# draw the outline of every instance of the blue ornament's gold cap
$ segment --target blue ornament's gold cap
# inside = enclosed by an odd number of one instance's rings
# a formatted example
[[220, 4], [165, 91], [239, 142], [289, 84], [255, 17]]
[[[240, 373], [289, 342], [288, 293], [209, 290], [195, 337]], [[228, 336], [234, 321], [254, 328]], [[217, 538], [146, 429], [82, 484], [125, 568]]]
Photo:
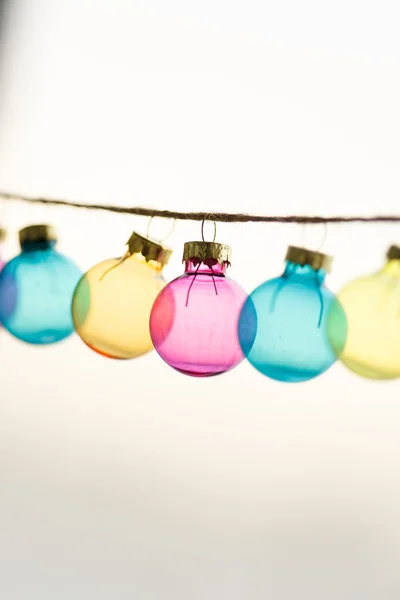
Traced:
[[307, 265], [316, 271], [323, 269], [327, 272], [331, 271], [333, 260], [331, 256], [316, 251], [298, 247], [289, 246], [286, 255], [286, 260], [299, 265], [303, 266]]
[[58, 239], [56, 229], [49, 225], [39, 224], [41, 225], [32, 225], [24, 228], [19, 231], [19, 238], [21, 247], [25, 243], [46, 242], [57, 242]]

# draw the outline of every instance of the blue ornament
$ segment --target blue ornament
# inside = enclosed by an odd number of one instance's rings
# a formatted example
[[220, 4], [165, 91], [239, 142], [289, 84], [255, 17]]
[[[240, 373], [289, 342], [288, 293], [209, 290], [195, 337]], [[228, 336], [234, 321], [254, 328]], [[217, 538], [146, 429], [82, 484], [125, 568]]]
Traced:
[[14, 336], [25, 342], [33, 344], [49, 344], [61, 341], [74, 332], [71, 311], [71, 303], [74, 290], [81, 276], [81, 272], [73, 261], [55, 250], [57, 240], [54, 229], [44, 225], [29, 226], [19, 232], [22, 252], [6, 264], [0, 273], [0, 320], [4, 327]]
[[255, 289], [245, 302], [240, 315], [238, 327], [239, 340], [243, 351], [250, 363], [264, 375], [276, 380], [286, 382], [302, 382], [316, 377], [324, 372], [333, 364], [344, 347], [347, 335], [347, 322], [345, 314], [336, 297], [324, 284], [326, 273], [330, 268], [332, 260], [328, 255], [295, 247], [289, 247], [286, 258], [286, 267], [282, 276], [265, 282]]

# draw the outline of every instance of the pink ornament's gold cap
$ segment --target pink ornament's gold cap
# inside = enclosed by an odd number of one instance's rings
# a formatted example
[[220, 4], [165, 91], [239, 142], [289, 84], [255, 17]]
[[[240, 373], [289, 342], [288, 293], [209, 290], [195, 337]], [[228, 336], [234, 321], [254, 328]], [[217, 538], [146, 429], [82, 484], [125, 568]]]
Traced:
[[213, 242], [194, 241], [184, 243], [183, 261], [186, 262], [195, 259], [199, 262], [203, 262], [207, 260], [214, 260], [220, 264], [231, 264], [231, 247], [225, 244]]
[[25, 243], [46, 242], [52, 241], [56, 242], [58, 238], [57, 237], [57, 233], [55, 228], [49, 225], [32, 225], [19, 230], [19, 238], [21, 246]]
[[400, 247], [395, 245], [391, 245], [393, 246], [390, 246], [387, 252], [386, 256], [388, 260], [396, 260], [400, 259]]
[[5, 228], [0, 228], [0, 242], [5, 240], [7, 237], [7, 230], [3, 229]]
[[160, 243], [143, 236], [142, 236], [135, 232], [133, 232], [127, 243], [129, 249], [129, 253], [132, 254], [139, 253], [145, 258], [146, 262], [153, 261], [157, 262], [162, 266], [167, 264], [172, 253], [172, 249], [164, 246]]
[[315, 251], [299, 247], [289, 246], [286, 255], [286, 260], [302, 266], [309, 265], [313, 270], [318, 271], [319, 269], [323, 269], [327, 272], [331, 271], [333, 260], [332, 256]]

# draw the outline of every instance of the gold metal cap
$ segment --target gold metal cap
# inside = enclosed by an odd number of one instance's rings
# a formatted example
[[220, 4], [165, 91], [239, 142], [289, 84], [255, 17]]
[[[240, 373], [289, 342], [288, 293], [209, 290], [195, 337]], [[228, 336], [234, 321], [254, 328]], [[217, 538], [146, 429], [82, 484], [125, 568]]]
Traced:
[[21, 246], [25, 243], [30, 243], [52, 241], [56, 242], [58, 238], [55, 228], [49, 225], [32, 225], [19, 230], [19, 238]]
[[387, 259], [390, 260], [400, 259], [400, 247], [395, 245], [393, 245], [389, 247], [389, 248], [386, 255]]
[[0, 228], [0, 242], [5, 240], [7, 237], [7, 230], [3, 229], [5, 228]]
[[192, 241], [184, 243], [183, 261], [187, 262], [192, 259], [197, 259], [197, 261], [202, 262], [208, 259], [214, 260], [220, 264], [226, 263], [231, 264], [231, 247], [225, 244], [213, 242], [197, 241]]
[[316, 271], [323, 269], [327, 272], [331, 271], [333, 260], [332, 256], [315, 251], [299, 247], [289, 246], [286, 255], [286, 260], [302, 266], [308, 265]]
[[130, 254], [140, 253], [145, 258], [146, 262], [155, 261], [159, 263], [163, 266], [167, 264], [172, 253], [172, 249], [168, 248], [157, 242], [133, 232], [127, 243]]

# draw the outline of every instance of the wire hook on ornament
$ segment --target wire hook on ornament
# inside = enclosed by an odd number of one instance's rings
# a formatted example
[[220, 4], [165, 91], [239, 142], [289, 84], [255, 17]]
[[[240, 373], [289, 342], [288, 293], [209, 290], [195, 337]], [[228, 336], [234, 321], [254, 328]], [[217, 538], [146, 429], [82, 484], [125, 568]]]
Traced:
[[[201, 231], [202, 241], [205, 242], [206, 242], [204, 235], [204, 230], [205, 222], [209, 220], [208, 217], [212, 215], [212, 213], [208, 213], [208, 215], [202, 220]], [[214, 243], [216, 239], [216, 222], [214, 219], [213, 224], [214, 230], [214, 234], [212, 242]]]
[[[169, 231], [163, 238], [158, 240], [161, 243], [165, 242], [168, 238], [169, 239], [175, 230], [177, 221], [175, 217], [173, 220], [172, 218], [172, 225]], [[150, 236], [150, 229], [152, 224], [155, 217], [151, 216], [148, 223], [146, 231], [146, 237], [149, 238]]]
[[303, 222], [301, 229], [301, 240], [299, 245], [304, 248], [314, 248], [316, 252], [321, 252], [321, 251], [325, 244], [328, 236], [328, 223], [321, 223], [323, 228], [320, 241], [318, 245], [310, 240], [311, 241], [307, 241], [307, 233], [311, 231], [315, 232], [315, 225], [311, 228], [309, 224]]

